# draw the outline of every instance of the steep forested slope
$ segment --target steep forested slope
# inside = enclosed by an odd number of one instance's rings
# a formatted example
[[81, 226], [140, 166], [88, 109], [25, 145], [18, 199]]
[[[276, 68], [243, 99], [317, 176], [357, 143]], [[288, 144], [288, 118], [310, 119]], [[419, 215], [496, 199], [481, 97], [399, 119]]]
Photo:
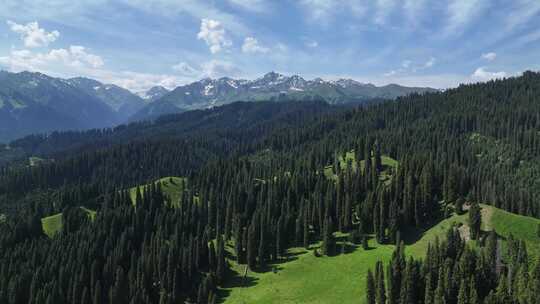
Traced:
[[[168, 117], [155, 124], [125, 126], [117, 130], [59, 135], [60, 149], [47, 150], [48, 138], [27, 138], [18, 148], [56, 156], [56, 161], [31, 168], [16, 166], [3, 169], [0, 174], [0, 213], [7, 213], [0, 236], [0, 303], [81, 303], [111, 301], [115, 303], [173, 303], [183, 301], [214, 303], [227, 297], [219, 288], [231, 284], [230, 258], [256, 272], [266, 272], [276, 262], [290, 258], [287, 248], [305, 247], [314, 255], [334, 256], [340, 252], [340, 237], [346, 235], [357, 246], [371, 239], [378, 244], [392, 244], [415, 236], [411, 231], [426, 230], [463, 205], [475, 209], [478, 203], [492, 204], [512, 212], [539, 218], [537, 179], [540, 162], [539, 114], [540, 74], [528, 72], [521, 77], [465, 86], [439, 93], [412, 96], [375, 105], [334, 112], [318, 107], [298, 107], [291, 111], [272, 103], [240, 104], [226, 108]], [[185, 176], [190, 185], [175, 205], [168, 204], [159, 184], [139, 188], [135, 207], [127, 188], [167, 176]], [[42, 233], [41, 218], [59, 213], [71, 224], [51, 240]], [[98, 212], [93, 222], [79, 210], [81, 205]], [[442, 258], [456, 259], [464, 252], [461, 245], [451, 254], [437, 254]], [[420, 262], [412, 261], [408, 268], [419, 269]], [[74, 137], [75, 147], [69, 147], [70, 136]], [[387, 156], [397, 160], [390, 167]], [[240, 280], [240, 286], [250, 282]]]

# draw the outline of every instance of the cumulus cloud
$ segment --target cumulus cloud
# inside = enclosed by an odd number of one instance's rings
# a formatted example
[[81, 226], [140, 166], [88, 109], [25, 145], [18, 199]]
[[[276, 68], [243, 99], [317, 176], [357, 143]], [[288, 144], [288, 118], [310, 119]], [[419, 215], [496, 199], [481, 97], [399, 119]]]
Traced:
[[252, 37], [246, 37], [242, 46], [242, 52], [247, 53], [267, 53], [269, 50], [269, 48], [265, 47], [260, 44], [256, 38]]
[[234, 76], [240, 74], [240, 69], [232, 63], [227, 61], [215, 60], [210, 61], [206, 62], [201, 65], [204, 76], [214, 78], [228, 76]]
[[472, 79], [483, 81], [494, 79], [498, 79], [503, 78], [507, 76], [506, 72], [502, 71], [498, 72], [490, 72], [485, 69], [485, 67], [478, 67], [471, 76]]
[[412, 63], [412, 61], [410, 60], [404, 60], [402, 63], [402, 67], [406, 69], [410, 67]]
[[481, 55], [482, 58], [486, 60], [491, 61], [495, 60], [497, 55], [495, 52], [487, 52], [489, 53], [485, 53]]
[[12, 50], [8, 56], [0, 57], [0, 63], [11, 70], [18, 71], [24, 70], [39, 71], [47, 70], [60, 65], [65, 67], [76, 68], [88, 67], [91, 68], [98, 68], [104, 65], [103, 59], [100, 56], [87, 52], [86, 48], [82, 46], [71, 46], [66, 49], [54, 49], [44, 53], [38, 52], [33, 52], [29, 50]]
[[201, 21], [200, 31], [197, 36], [197, 39], [204, 40], [209, 47], [212, 54], [218, 53], [218, 52], [231, 46], [232, 42], [227, 38], [225, 30], [219, 21], [204, 18]]
[[38, 21], [28, 23], [25, 25], [19, 24], [9, 20], [8, 19], [7, 23], [10, 28], [10, 30], [20, 35], [20, 36], [23, 41], [25, 46], [29, 48], [33, 48], [47, 46], [59, 38], [60, 34], [57, 30], [48, 33], [45, 29], [39, 27]]

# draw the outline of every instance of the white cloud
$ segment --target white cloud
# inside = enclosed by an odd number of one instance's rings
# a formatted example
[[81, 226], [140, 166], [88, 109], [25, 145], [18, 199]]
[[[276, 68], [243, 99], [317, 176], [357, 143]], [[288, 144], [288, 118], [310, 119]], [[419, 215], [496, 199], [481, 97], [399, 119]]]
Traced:
[[515, 0], [511, 1], [514, 7], [506, 14], [506, 25], [508, 30], [511, 30], [515, 28], [525, 24], [530, 21], [531, 18], [535, 18], [540, 12], [540, 1], [536, 0]]
[[284, 44], [282, 43], [278, 43], [276, 47], [276, 49], [280, 52], [286, 52], [288, 51], [288, 47]]
[[142, 73], [130, 71], [113, 71], [104, 68], [104, 63], [101, 57], [97, 55], [89, 53], [85, 47], [79, 46], [70, 46], [69, 48], [63, 49], [54, 49], [47, 52], [34, 52], [28, 49], [18, 50], [13, 50], [6, 56], [0, 56], [0, 66], [1, 66], [13, 72], [28, 71], [32, 71], [44, 73], [56, 77], [70, 77], [83, 76], [93, 78], [105, 83], [111, 83], [125, 88], [134, 92], [145, 91], [154, 86], [160, 85], [171, 89], [181, 84], [196, 80], [201, 75], [182, 75], [181, 77], [174, 75]]
[[433, 57], [432, 57], [424, 64], [423, 68], [430, 68], [434, 66], [436, 62], [436, 59]]
[[214, 78], [227, 76], [231, 77], [240, 74], [240, 69], [232, 63], [227, 61], [215, 60], [210, 61], [206, 62], [201, 65], [204, 76]]
[[395, 6], [396, 1], [392, 0], [377, 0], [376, 3], [375, 23], [380, 25], [384, 25], [386, 22], [387, 17], [390, 15]]
[[219, 21], [204, 18], [201, 21], [200, 31], [197, 36], [198, 39], [204, 40], [209, 47], [212, 54], [220, 52], [221, 50], [232, 46], [232, 42], [227, 38], [225, 30]]
[[405, 0], [403, 4], [403, 9], [409, 23], [416, 25], [419, 23], [419, 19], [423, 18], [424, 11], [426, 7], [426, 0]]
[[319, 46], [318, 42], [314, 40], [308, 40], [310, 39], [306, 40], [305, 45], [310, 48], [315, 48]]
[[247, 53], [267, 53], [270, 49], [261, 45], [260, 45], [257, 39], [253, 37], [246, 37], [242, 46], [242, 52]]
[[412, 61], [410, 60], [404, 60], [401, 65], [402, 67], [406, 69], [410, 67], [412, 63]]
[[533, 31], [526, 34], [516, 39], [516, 41], [511, 45], [514, 47], [519, 47], [532, 43], [536, 42], [540, 40], [540, 28], [539, 30]]
[[503, 78], [507, 76], [506, 72], [502, 71], [498, 72], [490, 72], [485, 69], [485, 67], [478, 67], [471, 76], [472, 79], [483, 81], [494, 79], [496, 79]]
[[448, 19], [448, 23], [445, 30], [445, 35], [452, 35], [459, 34], [471, 23], [477, 20], [479, 15], [486, 7], [490, 3], [486, 0], [453, 0], [449, 2], [447, 9]]
[[395, 75], [399, 72], [395, 70], [391, 70], [393, 71], [390, 71], [386, 73], [383, 74], [383, 76], [388, 77], [390, 77]]
[[230, 3], [245, 10], [256, 12], [264, 12], [267, 5], [266, 4], [264, 0], [228, 0]]
[[201, 72], [193, 67], [189, 64], [185, 62], [181, 62], [178, 64], [173, 66], [172, 69], [186, 76], [195, 76], [200, 75]]
[[104, 65], [104, 63], [101, 57], [87, 52], [86, 48], [82, 46], [71, 46], [66, 49], [54, 49], [44, 53], [35, 53], [29, 50], [12, 50], [9, 56], [0, 57], [0, 63], [9, 69], [15, 71], [29, 70], [34, 71], [46, 71], [56, 66], [60, 66], [72, 68], [81, 68], [85, 67], [92, 68], [98, 68]]
[[24, 42], [24, 46], [31, 48], [47, 46], [59, 38], [60, 34], [57, 30], [48, 33], [45, 29], [39, 27], [38, 21], [28, 23], [25, 25], [19, 24], [9, 20], [8, 19], [7, 23], [12, 31], [20, 35], [21, 38]]
[[481, 55], [482, 58], [489, 61], [492, 61], [496, 59], [497, 55], [495, 52], [487, 52], [489, 53], [485, 53]]
[[[245, 35], [250, 31], [235, 15], [225, 12], [217, 7], [214, 2], [220, 2], [218, 1], [184, 0], [120, 0], [134, 8], [145, 10], [151, 14], [164, 16], [176, 20], [179, 18], [178, 14], [187, 14], [197, 19], [207, 19], [218, 20], [228, 29], [239, 34]], [[65, 0], [54, 0], [57, 1], [67, 1]], [[91, 0], [95, 2], [99, 0]]]
[[168, 89], [173, 89], [179, 85], [180, 85], [193, 80], [189, 79], [181, 78], [172, 75], [162, 74], [155, 74], [143, 73], [128, 71], [115, 72], [106, 70], [98, 70], [88, 75], [106, 83], [111, 83], [127, 89], [133, 92], [144, 92], [154, 86], [162, 86]]
[[352, 14], [357, 17], [363, 16], [367, 10], [365, 4], [360, 1], [354, 0], [301, 0], [299, 3], [306, 11], [309, 17], [313, 20], [320, 22], [326, 23], [330, 21], [337, 13], [345, 11]]

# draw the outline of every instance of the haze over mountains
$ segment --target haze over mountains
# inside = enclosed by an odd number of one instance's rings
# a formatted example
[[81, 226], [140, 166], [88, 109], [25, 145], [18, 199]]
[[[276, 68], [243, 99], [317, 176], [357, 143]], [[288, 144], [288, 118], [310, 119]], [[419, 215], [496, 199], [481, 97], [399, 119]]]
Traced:
[[274, 72], [268, 73], [262, 77], [254, 80], [239, 80], [225, 77], [217, 79], [206, 78], [174, 89], [170, 91], [162, 87], [154, 87], [145, 92], [134, 93], [113, 84], [104, 84], [96, 80], [80, 77], [68, 79], [54, 78], [44, 74], [27, 72], [15, 73], [0, 71], [0, 142], [9, 141], [27, 134], [49, 132], [55, 130], [80, 129], [109, 127], [130, 121], [153, 119], [161, 115], [213, 107], [237, 101], [253, 101], [272, 100], [276, 101], [303, 100], [322, 100], [331, 104], [356, 103], [379, 99], [391, 99], [413, 93], [420, 93], [436, 91], [430, 88], [405, 87], [393, 84], [380, 87], [362, 83], [349, 79], [342, 79], [335, 81], [326, 81], [319, 78], [308, 80], [296, 75], [288, 77]]

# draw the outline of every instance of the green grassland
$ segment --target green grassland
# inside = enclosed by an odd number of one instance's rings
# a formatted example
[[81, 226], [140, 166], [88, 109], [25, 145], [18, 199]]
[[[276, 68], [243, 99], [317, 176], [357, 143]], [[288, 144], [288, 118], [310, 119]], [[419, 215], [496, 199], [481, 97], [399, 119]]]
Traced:
[[[62, 213], [59, 213], [54, 215], [42, 218], [41, 220], [44, 233], [51, 238], [62, 229], [63, 222], [62, 219]], [[96, 215], [96, 211], [91, 210], [84, 207], [80, 207], [82, 210], [86, 212], [88, 216], [92, 221], [94, 220]]]
[[[341, 303], [365, 303], [364, 287], [368, 269], [372, 269], [377, 261], [381, 260], [386, 262], [390, 259], [395, 246], [378, 244], [370, 239], [370, 250], [365, 250], [348, 243], [350, 252], [330, 257], [316, 257], [313, 253], [313, 249], [318, 247], [318, 244], [311, 247], [309, 251], [302, 248], [293, 248], [289, 250], [290, 259], [270, 266], [270, 271], [262, 272], [249, 272], [245, 281], [242, 278], [246, 265], [238, 265], [232, 260], [230, 261], [233, 271], [228, 283], [220, 292], [226, 304], [258, 303], [267, 304], [274, 303], [337, 303], [336, 298]], [[529, 250], [529, 255], [533, 260], [538, 259], [540, 239], [536, 235], [536, 228], [540, 221], [536, 219], [512, 214], [487, 205], [482, 205], [483, 230], [495, 229], [504, 239], [511, 233], [517, 238], [525, 240]], [[404, 238], [408, 244], [406, 254], [418, 258], [423, 258], [429, 242], [434, 242], [436, 238], [444, 239], [448, 229], [454, 225], [461, 226], [460, 231], [466, 232], [468, 228], [467, 224], [468, 214], [453, 215], [425, 231], [412, 231]], [[338, 241], [338, 251], [343, 241]]]
[[[183, 192], [185, 190], [183, 187], [187, 186], [188, 178], [178, 177], [166, 177], [158, 179], [153, 183], [161, 183], [161, 187], [162, 191], [165, 195], [169, 204], [172, 204], [172, 206], [177, 206], [179, 202]], [[134, 205], [136, 202], [136, 195], [137, 187], [129, 188], [130, 197]], [[144, 187], [150, 184], [139, 186], [142, 196], [143, 194]]]
[[42, 218], [42, 225], [44, 233], [48, 236], [52, 238], [57, 232], [61, 231], [63, 222], [62, 219], [62, 213], [59, 213], [54, 215]]

